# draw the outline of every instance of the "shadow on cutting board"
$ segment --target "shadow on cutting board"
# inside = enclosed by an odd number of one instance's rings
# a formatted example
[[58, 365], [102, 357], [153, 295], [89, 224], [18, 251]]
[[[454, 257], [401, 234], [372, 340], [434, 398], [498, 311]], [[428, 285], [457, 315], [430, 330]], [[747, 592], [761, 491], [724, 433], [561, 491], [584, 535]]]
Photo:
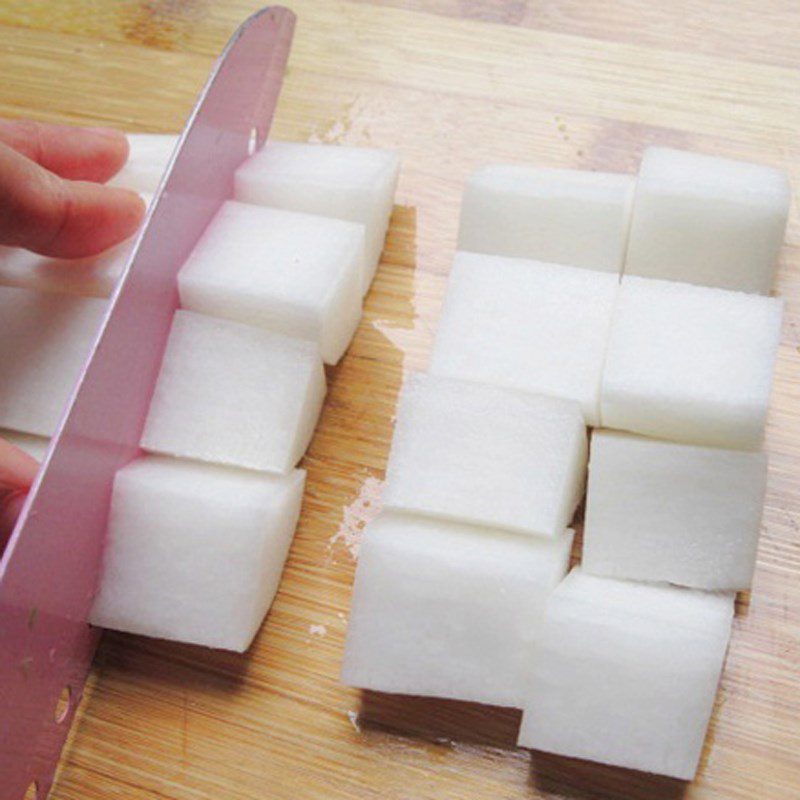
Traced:
[[362, 730], [384, 730], [440, 744], [478, 745], [504, 749], [515, 749], [521, 714], [519, 710], [444, 699], [386, 694], [367, 690], [362, 692], [358, 721]]
[[[386, 732], [441, 745], [475, 747], [515, 751], [521, 714], [519, 710], [451, 700], [387, 694], [367, 690], [362, 692], [358, 722], [362, 731]], [[567, 800], [680, 800], [685, 794], [687, 785], [684, 781], [540, 752], [518, 749], [519, 754], [530, 752], [530, 766], [529, 783], [538, 793]]]
[[687, 787], [687, 782], [671, 778], [535, 751], [531, 751], [530, 784], [539, 792], [568, 800], [678, 800], [684, 797]]

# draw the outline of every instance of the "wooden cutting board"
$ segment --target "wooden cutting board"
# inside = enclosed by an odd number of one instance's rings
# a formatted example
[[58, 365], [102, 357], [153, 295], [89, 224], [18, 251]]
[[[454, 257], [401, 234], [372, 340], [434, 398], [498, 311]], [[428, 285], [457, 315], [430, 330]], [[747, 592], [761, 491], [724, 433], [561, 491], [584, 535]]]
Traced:
[[[106, 635], [92, 676], [91, 689], [65, 757], [54, 797], [58, 800], [211, 800], [573, 798], [581, 800], [665, 800], [685, 793], [679, 782], [514, 749], [518, 713], [447, 702], [358, 694], [337, 682], [357, 546], [364, 523], [377, 512], [398, 389], [408, 369], [425, 368], [455, 243], [460, 196], [465, 176], [479, 163], [513, 160], [586, 169], [635, 171], [643, 147], [656, 142], [786, 167], [800, 188], [800, 7], [792, 0], [536, 0], [389, 0], [385, 3], [288, 0], [300, 20], [274, 133], [281, 138], [394, 147], [403, 153], [404, 165], [388, 243], [357, 337], [342, 364], [331, 370], [329, 398], [304, 466], [310, 473], [303, 515], [276, 603], [250, 654], [238, 656], [121, 635]], [[687, 798], [785, 800], [800, 794], [800, 218], [793, 208], [777, 289], [788, 301], [768, 433], [770, 481], [754, 589], [740, 598], [728, 661], [698, 779], [684, 790]], [[0, 5], [0, 114], [153, 131], [179, 130], [212, 61], [233, 29], [258, 3], [245, 0], [4, 0]]]

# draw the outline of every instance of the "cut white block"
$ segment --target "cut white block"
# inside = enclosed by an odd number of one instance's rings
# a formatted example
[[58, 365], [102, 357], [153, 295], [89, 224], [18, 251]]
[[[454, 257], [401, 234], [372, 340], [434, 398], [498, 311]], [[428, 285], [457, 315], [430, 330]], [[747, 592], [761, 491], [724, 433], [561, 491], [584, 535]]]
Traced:
[[623, 278], [610, 335], [602, 387], [602, 425], [675, 441], [733, 448], [758, 449], [763, 436], [782, 317], [782, 300], [686, 284], [627, 276]]
[[108, 184], [146, 193], [155, 193], [158, 187], [177, 143], [178, 135], [174, 134], [128, 133], [129, 153], [127, 162]]
[[142, 437], [142, 448], [153, 452], [248, 468], [286, 473], [300, 460], [311, 438], [325, 394], [325, 375], [315, 344], [237, 323], [179, 310], [175, 316]]
[[583, 568], [589, 573], [627, 579], [670, 583], [710, 590], [744, 590], [750, 587], [754, 566], [767, 477], [767, 456], [762, 453], [735, 451], [664, 442], [614, 432], [596, 431], [592, 436], [582, 561]]
[[789, 181], [785, 172], [765, 166], [665, 148], [651, 147], [644, 152], [636, 190], [625, 273], [749, 292], [768, 293], [772, 285], [779, 252], [784, 238], [791, 196]]
[[573, 531], [562, 532], [555, 540], [524, 536], [416, 517], [388, 514], [371, 523], [365, 534], [359, 558], [350, 616], [342, 676], [344, 683], [361, 688], [393, 693], [438, 697], [520, 708], [531, 657], [530, 651], [547, 597], [566, 572]]
[[525, 260], [460, 252], [455, 257], [429, 368], [432, 374], [472, 380], [578, 401], [588, 425], [598, 424], [600, 381], [618, 279], [614, 274]]
[[9, 430], [4, 430], [0, 429], [0, 439], [4, 439], [20, 449], [38, 461], [42, 461], [48, 449], [50, 440], [46, 437], [31, 435]]
[[224, 204], [201, 237], [178, 276], [181, 304], [184, 308], [265, 328], [316, 342], [326, 363], [337, 363], [349, 344], [361, 316], [361, 279], [364, 255], [364, 226], [356, 223], [230, 201]]
[[391, 214], [399, 172], [400, 158], [396, 152], [372, 148], [281, 142], [270, 142], [260, 151], [248, 159], [236, 172], [234, 196], [236, 200], [353, 221], [364, 225], [366, 234], [366, 255], [361, 292], [367, 293], [379, 263]]
[[635, 178], [631, 175], [513, 165], [489, 165], [476, 170], [467, 181], [462, 204], [458, 245], [460, 250], [536, 260], [619, 273], [624, 259]]
[[50, 436], [54, 433], [97, 334], [107, 303], [100, 299], [45, 293], [10, 287], [0, 287], [0, 427], [43, 436]]
[[[43, 256], [21, 248], [0, 247], [0, 284], [22, 288], [95, 297], [108, 297], [115, 288], [134, 243], [133, 237], [97, 255], [83, 258], [67, 259]], [[142, 197], [149, 206], [153, 197], [142, 192]]]
[[561, 534], [570, 522], [583, 490], [587, 454], [586, 431], [577, 403], [471, 382], [439, 378], [419, 373], [409, 376], [399, 404], [383, 499], [384, 507], [525, 533], [552, 537]]
[[301, 469], [279, 476], [151, 456], [136, 460], [118, 472], [114, 484], [101, 583], [89, 620], [94, 625], [150, 636], [242, 652], [248, 648], [274, 598], [300, 510], [305, 474]]
[[728, 642], [733, 612], [733, 596], [667, 586], [642, 584], [588, 576], [576, 568], [550, 596], [531, 660], [519, 744], [530, 748], [688, 780], [695, 775]]

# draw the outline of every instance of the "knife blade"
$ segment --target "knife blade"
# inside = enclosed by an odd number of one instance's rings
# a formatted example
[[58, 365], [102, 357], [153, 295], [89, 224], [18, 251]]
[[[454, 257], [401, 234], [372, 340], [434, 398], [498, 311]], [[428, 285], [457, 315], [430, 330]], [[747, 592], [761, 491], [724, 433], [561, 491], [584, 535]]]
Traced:
[[250, 153], [265, 142], [279, 95], [296, 19], [286, 8], [270, 7], [255, 13], [237, 29], [213, 67], [177, 145], [61, 421], [0, 562], [0, 800], [22, 800], [33, 786], [39, 800], [49, 794], [58, 760], [82, 693], [100, 633], [86, 622], [99, 579], [112, 484], [116, 471], [139, 453], [138, 444], [178, 298], [176, 276], [186, 258], [222, 202], [231, 197], [235, 170]]

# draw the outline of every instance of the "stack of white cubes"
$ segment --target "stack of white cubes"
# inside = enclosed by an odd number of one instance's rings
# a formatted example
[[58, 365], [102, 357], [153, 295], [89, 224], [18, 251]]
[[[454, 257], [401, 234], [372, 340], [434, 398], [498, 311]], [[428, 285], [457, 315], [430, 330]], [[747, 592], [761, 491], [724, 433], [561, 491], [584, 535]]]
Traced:
[[[311, 439], [327, 389], [323, 363], [335, 364], [346, 351], [361, 317], [362, 300], [375, 273], [387, 231], [399, 170], [396, 153], [368, 148], [271, 143], [243, 164], [236, 176], [235, 198], [222, 205], [177, 277], [182, 308], [175, 315], [141, 442], [146, 454], [119, 471], [114, 484], [102, 578], [90, 620], [99, 626], [238, 651], [248, 648], [273, 599], [300, 511], [306, 472], [296, 468]], [[130, 249], [128, 242], [97, 257], [70, 263], [12, 249], [0, 254], [0, 422], [28, 451], [42, 452], [44, 442], [17, 435], [52, 436], [99, 325], [107, 296], [115, 286]], [[176, 136], [132, 134], [130, 159], [112, 183], [146, 193], [155, 192], [175, 146]]]
[[[247, 650], [274, 598], [301, 507], [306, 472], [296, 468], [311, 439], [327, 391], [323, 363], [335, 364], [346, 351], [361, 317], [362, 298], [371, 283], [387, 231], [399, 169], [397, 154], [373, 149], [271, 143], [244, 163], [236, 175], [235, 198], [222, 205], [177, 276], [181, 307], [175, 316], [140, 444], [147, 454], [119, 472], [113, 492], [102, 582], [90, 619], [99, 626], [237, 651]], [[155, 171], [130, 164], [131, 178], [150, 180]]]
[[[761, 450], [783, 304], [768, 296], [788, 215], [789, 181], [775, 169], [654, 147], [645, 152], [639, 177], [508, 166], [483, 167], [471, 177], [464, 196], [459, 243], [428, 374], [409, 376], [400, 402], [385, 489], [385, 512], [366, 532], [356, 579], [343, 673], [344, 681], [360, 688], [512, 706], [523, 710], [520, 745], [690, 780], [696, 771], [730, 634], [735, 592], [752, 584], [768, 463]], [[572, 516], [587, 482], [582, 564], [567, 576]], [[586, 479], [586, 424], [594, 429]]]

